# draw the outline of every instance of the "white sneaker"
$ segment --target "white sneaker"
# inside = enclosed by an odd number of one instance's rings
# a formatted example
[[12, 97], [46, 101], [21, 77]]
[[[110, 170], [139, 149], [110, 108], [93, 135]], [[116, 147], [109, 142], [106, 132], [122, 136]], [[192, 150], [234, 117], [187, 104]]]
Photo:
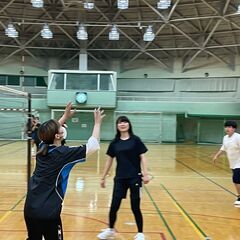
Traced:
[[145, 240], [145, 237], [143, 233], [137, 233], [134, 238], [134, 240]]
[[108, 228], [106, 229], [102, 232], [97, 235], [98, 239], [103, 239], [101, 240], [108, 239], [114, 239], [115, 235], [115, 230], [113, 229]]
[[240, 207], [240, 197], [238, 197], [236, 201], [234, 203], [235, 207]]

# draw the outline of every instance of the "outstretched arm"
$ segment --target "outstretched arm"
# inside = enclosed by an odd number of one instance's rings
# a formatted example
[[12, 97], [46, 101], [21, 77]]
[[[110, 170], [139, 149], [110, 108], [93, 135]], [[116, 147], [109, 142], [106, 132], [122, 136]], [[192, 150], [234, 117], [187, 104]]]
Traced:
[[94, 112], [94, 128], [93, 126], [92, 136], [96, 138], [97, 139], [99, 139], [100, 135], [100, 129], [102, 121], [103, 118], [105, 117], [104, 110], [102, 110], [99, 108], [97, 109], [95, 109]]
[[63, 116], [57, 121], [59, 122], [61, 126], [70, 118], [74, 115], [75, 111], [76, 110], [72, 110], [72, 103], [70, 102], [66, 105], [65, 110]]
[[104, 111], [99, 108], [94, 110], [94, 125], [92, 133], [92, 135], [88, 140], [87, 144], [86, 145], [86, 154], [90, 155], [89, 154], [94, 152], [100, 148], [99, 145], [100, 130], [101, 126], [102, 120], [105, 116], [104, 113]]

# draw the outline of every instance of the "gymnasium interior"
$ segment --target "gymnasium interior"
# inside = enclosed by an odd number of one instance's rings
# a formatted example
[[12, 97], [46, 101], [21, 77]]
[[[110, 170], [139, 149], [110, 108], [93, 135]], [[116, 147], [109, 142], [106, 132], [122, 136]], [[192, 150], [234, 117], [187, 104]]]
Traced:
[[[26, 229], [22, 212], [27, 186], [28, 171], [34, 171], [35, 157], [30, 155], [28, 144], [30, 138], [26, 132], [26, 125], [31, 114], [39, 118], [42, 123], [52, 118], [57, 119], [61, 117], [68, 102], [72, 102], [75, 113], [72, 119], [67, 122], [68, 127], [67, 144], [72, 145], [84, 144], [91, 134], [94, 123], [93, 110], [99, 107], [103, 109], [106, 115], [102, 124], [100, 137], [102, 149], [89, 157], [89, 161], [74, 168], [71, 175], [62, 214], [65, 240], [78, 240], [95, 239], [99, 231], [107, 227], [108, 210], [111, 199], [114, 170], [113, 166], [108, 179], [107, 189], [100, 189], [99, 180], [105, 164], [107, 146], [116, 134], [116, 119], [125, 114], [131, 121], [134, 133], [141, 138], [148, 148], [147, 156], [149, 172], [152, 178], [149, 184], [143, 187], [142, 207], [146, 240], [199, 240], [239, 240], [239, 210], [233, 204], [237, 195], [231, 179], [232, 175], [226, 156], [220, 157], [216, 165], [212, 165], [212, 158], [220, 148], [225, 134], [224, 123], [228, 120], [233, 120], [240, 124], [240, 2], [235, 0], [1, 0], [0, 7], [0, 154], [0, 240], [17, 240], [26, 239]], [[132, 240], [136, 229], [128, 197], [121, 207], [117, 222], [117, 240]]]

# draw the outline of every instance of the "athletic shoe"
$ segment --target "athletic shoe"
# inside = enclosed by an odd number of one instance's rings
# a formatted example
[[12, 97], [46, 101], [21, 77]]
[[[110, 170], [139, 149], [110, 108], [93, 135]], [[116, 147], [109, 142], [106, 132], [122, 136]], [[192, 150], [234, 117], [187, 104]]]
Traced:
[[145, 240], [144, 234], [142, 233], [137, 233], [134, 238], [134, 240]]
[[114, 239], [115, 235], [115, 230], [113, 229], [108, 228], [106, 229], [102, 232], [97, 235], [98, 239], [103, 239], [101, 240], [108, 239]]
[[236, 201], [234, 203], [235, 207], [240, 207], [240, 197], [238, 197]]

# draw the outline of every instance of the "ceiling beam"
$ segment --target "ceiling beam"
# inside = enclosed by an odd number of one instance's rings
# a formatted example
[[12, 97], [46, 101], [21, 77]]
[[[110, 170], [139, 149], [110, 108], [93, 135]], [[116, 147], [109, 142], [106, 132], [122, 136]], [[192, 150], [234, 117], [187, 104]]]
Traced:
[[15, 0], [11, 0], [10, 2], [6, 4], [3, 8], [0, 9], [0, 14], [6, 10], [9, 6], [13, 4]]
[[151, 4], [144, 0], [140, 0], [143, 2], [154, 12], [161, 17], [164, 22], [167, 23], [168, 21], [165, 16], [161, 14], [158, 10], [151, 5]]
[[183, 62], [182, 71], [183, 73], [189, 64], [190, 66], [190, 64], [202, 51], [203, 50], [199, 50], [185, 63]]

